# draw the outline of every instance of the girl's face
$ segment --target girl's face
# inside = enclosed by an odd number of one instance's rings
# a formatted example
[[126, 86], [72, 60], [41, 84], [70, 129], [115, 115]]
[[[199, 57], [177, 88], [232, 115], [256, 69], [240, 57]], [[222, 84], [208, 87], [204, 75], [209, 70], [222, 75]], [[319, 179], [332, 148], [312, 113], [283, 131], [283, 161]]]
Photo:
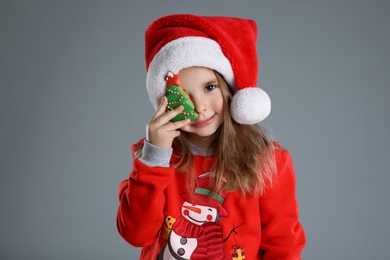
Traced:
[[203, 138], [210, 136], [216, 132], [216, 131], [223, 122], [224, 118], [223, 105], [223, 96], [216, 76], [213, 70], [201, 67], [192, 67], [183, 69], [179, 72], [179, 76], [182, 86], [194, 103], [196, 112], [199, 114], [199, 117], [189, 125], [182, 127], [181, 130], [189, 132], [190, 142], [196, 145], [201, 146]]

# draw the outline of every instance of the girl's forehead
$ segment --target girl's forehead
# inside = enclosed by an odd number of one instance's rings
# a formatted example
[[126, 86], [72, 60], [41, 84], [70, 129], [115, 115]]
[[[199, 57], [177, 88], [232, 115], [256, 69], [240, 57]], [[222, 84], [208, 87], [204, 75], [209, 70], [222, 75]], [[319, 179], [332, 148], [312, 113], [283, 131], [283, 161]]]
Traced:
[[207, 68], [199, 67], [189, 67], [191, 68], [186, 68], [181, 70], [179, 73], [179, 78], [181, 82], [183, 85], [194, 84], [202, 84], [217, 81], [217, 78], [213, 70]]

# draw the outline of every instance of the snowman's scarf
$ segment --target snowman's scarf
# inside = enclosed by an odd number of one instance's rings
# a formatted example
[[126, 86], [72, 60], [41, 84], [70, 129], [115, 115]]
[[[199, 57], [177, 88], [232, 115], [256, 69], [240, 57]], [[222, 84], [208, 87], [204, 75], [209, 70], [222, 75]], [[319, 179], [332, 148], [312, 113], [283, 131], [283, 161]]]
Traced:
[[214, 222], [206, 222], [200, 226], [192, 223], [183, 217], [178, 218], [173, 227], [174, 232], [179, 235], [186, 238], [196, 238], [198, 242], [197, 247], [192, 256], [195, 259], [205, 259], [207, 258], [196, 258], [198, 257], [205, 256], [209, 257], [207, 259], [226, 259], [223, 255], [223, 241], [222, 230], [220, 226]]

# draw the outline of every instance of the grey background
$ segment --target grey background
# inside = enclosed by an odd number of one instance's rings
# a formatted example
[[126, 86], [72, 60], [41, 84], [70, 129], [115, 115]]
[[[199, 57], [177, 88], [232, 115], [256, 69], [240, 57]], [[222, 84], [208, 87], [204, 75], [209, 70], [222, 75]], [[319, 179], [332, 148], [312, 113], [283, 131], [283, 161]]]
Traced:
[[120, 181], [126, 178], [131, 168], [129, 145], [144, 136], [145, 126], [153, 111], [146, 94], [143, 38], [146, 27], [157, 17], [172, 13], [188, 13], [248, 17], [256, 20], [259, 26], [258, 50], [260, 61], [259, 85], [269, 93], [273, 103], [271, 115], [263, 124], [292, 153], [297, 177], [297, 193], [300, 209], [300, 218], [305, 228], [308, 242], [302, 259], [390, 259], [389, 186], [390, 75], [390, 30], [389, 1], [292, 0], [242, 1], [2, 1], [0, 5], [0, 204], [0, 259], [138, 259], [139, 249], [133, 248], [121, 239], [116, 231], [117, 187]]

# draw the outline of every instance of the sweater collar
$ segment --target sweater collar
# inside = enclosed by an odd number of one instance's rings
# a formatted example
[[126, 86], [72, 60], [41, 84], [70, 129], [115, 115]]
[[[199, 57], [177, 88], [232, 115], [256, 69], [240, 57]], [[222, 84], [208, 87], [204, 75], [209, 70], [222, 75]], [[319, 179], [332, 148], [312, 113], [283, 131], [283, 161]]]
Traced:
[[191, 143], [190, 142], [190, 146], [192, 153], [192, 154], [202, 156], [214, 155], [215, 153], [215, 149], [213, 148], [210, 149], [199, 147]]

